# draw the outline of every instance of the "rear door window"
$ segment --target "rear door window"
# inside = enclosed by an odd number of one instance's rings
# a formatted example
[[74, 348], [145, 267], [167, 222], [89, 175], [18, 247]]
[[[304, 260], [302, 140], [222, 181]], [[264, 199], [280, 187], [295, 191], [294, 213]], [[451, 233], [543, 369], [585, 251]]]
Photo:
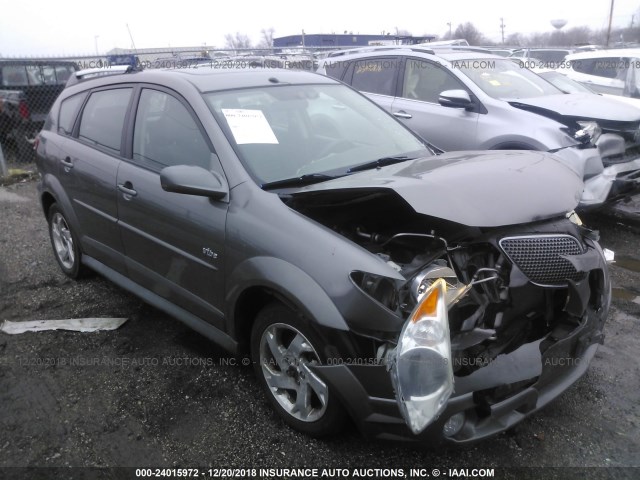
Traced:
[[604, 58], [596, 59], [594, 63], [593, 68], [592, 74], [601, 77], [613, 79], [618, 77], [619, 71], [624, 69], [623, 63], [619, 57], [608, 57]]
[[394, 96], [395, 90], [395, 82], [401, 61], [398, 57], [385, 57], [383, 58], [375, 58], [362, 60], [355, 62], [352, 80], [351, 84], [354, 88], [363, 92]]
[[79, 131], [79, 138], [111, 153], [120, 153], [124, 122], [132, 91], [132, 88], [119, 88], [92, 92], [83, 111]]
[[576, 59], [571, 61], [571, 67], [574, 71], [585, 74], [591, 74], [593, 70], [593, 66], [595, 62], [595, 59]]
[[620, 57], [601, 57], [603, 58], [582, 59], [578, 59], [571, 61], [572, 68], [577, 72], [600, 77], [614, 79], [619, 76], [620, 70], [624, 70], [624, 62], [621, 61]]

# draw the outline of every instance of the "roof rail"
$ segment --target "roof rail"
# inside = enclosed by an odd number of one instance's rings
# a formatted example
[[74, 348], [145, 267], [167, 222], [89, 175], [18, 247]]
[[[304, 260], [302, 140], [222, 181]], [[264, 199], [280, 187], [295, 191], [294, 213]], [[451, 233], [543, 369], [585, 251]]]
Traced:
[[401, 50], [410, 50], [420, 52], [434, 54], [433, 49], [424, 47], [419, 45], [383, 45], [381, 46], [368, 46], [357, 48], [333, 51], [328, 53], [327, 58], [331, 58], [351, 54], [363, 53], [380, 51]]
[[469, 46], [468, 40], [464, 39], [452, 39], [450, 40], [446, 40], [429, 42], [425, 42], [417, 45], [426, 45], [434, 47], [439, 46]]
[[130, 73], [139, 70], [130, 65], [115, 65], [110, 67], [100, 68], [93, 68], [80, 70], [73, 73], [69, 78], [67, 82], [66, 87], [70, 86], [85, 80], [106, 76]]
[[435, 52], [442, 53], [465, 52], [487, 53], [489, 54], [492, 52], [488, 49], [483, 47], [469, 46], [444, 45], [442, 46], [434, 46], [433, 48]]

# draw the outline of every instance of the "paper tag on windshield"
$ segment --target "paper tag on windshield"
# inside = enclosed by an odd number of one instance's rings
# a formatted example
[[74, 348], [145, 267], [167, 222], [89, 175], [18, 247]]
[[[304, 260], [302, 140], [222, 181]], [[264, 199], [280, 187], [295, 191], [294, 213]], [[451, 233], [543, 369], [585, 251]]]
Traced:
[[261, 110], [244, 109], [221, 109], [237, 144], [278, 144], [278, 141], [266, 118]]

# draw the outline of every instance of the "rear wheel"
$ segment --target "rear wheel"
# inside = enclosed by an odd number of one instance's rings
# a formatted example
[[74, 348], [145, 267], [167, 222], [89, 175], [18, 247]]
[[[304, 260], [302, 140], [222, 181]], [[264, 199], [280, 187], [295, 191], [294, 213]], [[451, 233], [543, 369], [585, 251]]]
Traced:
[[321, 364], [322, 344], [300, 315], [280, 303], [274, 303], [265, 307], [258, 315], [252, 331], [251, 346], [252, 359], [258, 380], [266, 392], [269, 401], [286, 423], [298, 430], [314, 436], [324, 436], [338, 432], [343, 427], [345, 414], [337, 398], [331, 392], [328, 385], [309, 368]]
[[78, 278], [83, 272], [83, 268], [81, 262], [81, 254], [77, 238], [71, 228], [64, 214], [55, 203], [49, 209], [48, 217], [50, 238], [56, 260], [64, 273], [71, 278]]

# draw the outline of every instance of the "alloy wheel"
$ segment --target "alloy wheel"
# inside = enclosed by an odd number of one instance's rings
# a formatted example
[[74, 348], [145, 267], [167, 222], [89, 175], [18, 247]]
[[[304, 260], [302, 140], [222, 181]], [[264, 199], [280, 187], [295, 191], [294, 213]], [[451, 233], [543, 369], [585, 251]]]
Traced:
[[269, 390], [282, 408], [290, 415], [298, 420], [305, 422], [313, 422], [321, 419], [327, 409], [328, 393], [328, 386], [308, 367], [320, 364], [319, 356], [311, 344], [303, 334], [292, 326], [276, 322], [265, 329], [260, 339], [260, 366]]

